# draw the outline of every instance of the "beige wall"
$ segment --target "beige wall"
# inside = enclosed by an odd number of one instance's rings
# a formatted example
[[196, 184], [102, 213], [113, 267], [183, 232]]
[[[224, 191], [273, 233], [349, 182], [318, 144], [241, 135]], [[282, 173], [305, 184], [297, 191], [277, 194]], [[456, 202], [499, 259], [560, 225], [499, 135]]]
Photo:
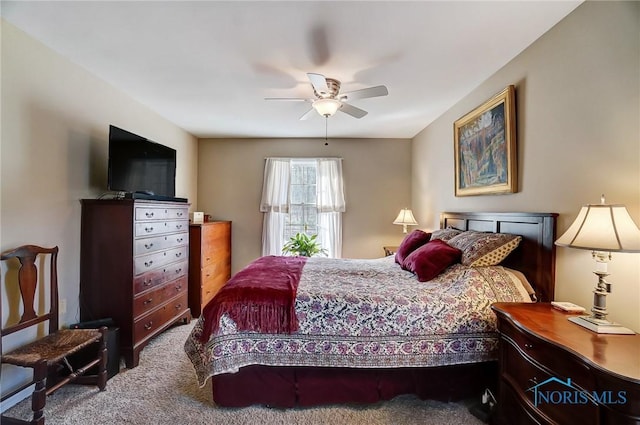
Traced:
[[[80, 199], [97, 197], [106, 191], [108, 136], [108, 125], [113, 124], [178, 149], [177, 194], [195, 201], [197, 184], [197, 140], [193, 137], [119, 91], [53, 52], [3, 20], [1, 29], [2, 41], [2, 95], [0, 225], [0, 251], [30, 243], [48, 246], [58, 245], [60, 249], [58, 274], [60, 297], [67, 300], [67, 314], [61, 314], [61, 325], [79, 321], [78, 301], [79, 289]], [[9, 312], [3, 268], [0, 275], [2, 295], [2, 324], [6, 321]], [[11, 388], [14, 371], [2, 369], [2, 388]]]
[[[2, 21], [2, 77], [0, 165], [0, 251], [26, 243], [60, 246], [60, 293], [68, 302], [68, 312], [61, 318], [64, 325], [78, 320], [80, 213], [79, 199], [96, 197], [106, 190], [107, 128], [111, 123], [178, 149], [177, 195], [191, 199], [193, 209], [205, 211], [216, 218], [233, 220], [234, 272], [260, 254], [262, 216], [258, 211], [265, 156], [343, 157], [348, 211], [344, 215], [344, 257], [378, 257], [384, 244], [396, 244], [403, 238], [399, 226], [390, 224], [400, 208], [411, 205], [422, 228], [436, 228], [440, 211], [551, 211], [560, 213], [558, 233], [565, 231], [583, 203], [596, 202], [603, 191], [611, 202], [627, 204], [637, 224], [640, 220], [640, 3], [587, 2], [412, 140], [331, 140], [326, 148], [323, 140], [296, 139], [208, 140], [199, 141], [119, 91], [66, 60], [8, 24]], [[517, 85], [517, 106], [520, 192], [512, 195], [457, 198], [453, 196], [452, 122], [509, 84]], [[608, 299], [613, 318], [640, 332], [640, 255], [618, 253], [610, 266], [614, 291]], [[593, 266], [588, 252], [558, 248], [556, 298], [590, 306], [594, 277], [590, 272]], [[17, 375], [2, 370], [3, 389]], [[3, 323], [9, 309], [3, 304]]]
[[[534, 211], [559, 213], [558, 236], [566, 230], [584, 203], [599, 203], [600, 194], [605, 193], [609, 202], [626, 204], [636, 223], [640, 225], [640, 36], [640, 2], [586, 2], [517, 57], [414, 138], [412, 156], [412, 198], [418, 221], [435, 225], [440, 211]], [[497, 196], [454, 197], [453, 122], [509, 84], [516, 84], [520, 191], [516, 194]], [[614, 292], [607, 299], [611, 318], [640, 332], [640, 254], [616, 253], [609, 267]], [[589, 251], [558, 248], [556, 298], [587, 306], [592, 304], [592, 289], [597, 279], [591, 272], [594, 267]]]
[[383, 255], [382, 246], [387, 244], [398, 245], [403, 235], [400, 226], [391, 224], [400, 209], [410, 205], [410, 140], [382, 139], [330, 139], [327, 147], [321, 139], [209, 139], [200, 141], [199, 152], [199, 174], [198, 209], [210, 214], [216, 219], [232, 220], [232, 259], [234, 272], [261, 255], [262, 215], [259, 211], [265, 157], [342, 157], [347, 209], [343, 216], [343, 257], [375, 258]]

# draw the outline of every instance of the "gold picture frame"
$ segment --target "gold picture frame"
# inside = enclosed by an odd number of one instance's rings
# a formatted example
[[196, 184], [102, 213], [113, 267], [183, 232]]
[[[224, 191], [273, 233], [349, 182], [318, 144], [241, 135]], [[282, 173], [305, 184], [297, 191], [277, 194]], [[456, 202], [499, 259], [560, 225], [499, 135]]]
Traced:
[[473, 110], [454, 122], [455, 189], [455, 196], [464, 196], [498, 194], [513, 193], [517, 192], [517, 170], [515, 104], [515, 88], [512, 84], [502, 91]]

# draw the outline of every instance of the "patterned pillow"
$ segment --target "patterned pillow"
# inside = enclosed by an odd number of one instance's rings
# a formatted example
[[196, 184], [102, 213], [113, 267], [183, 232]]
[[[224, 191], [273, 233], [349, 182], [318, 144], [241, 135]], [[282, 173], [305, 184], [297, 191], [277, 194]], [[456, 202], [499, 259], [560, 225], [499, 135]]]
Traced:
[[429, 241], [431, 234], [418, 229], [417, 229], [406, 235], [398, 248], [396, 252], [395, 259], [396, 263], [402, 265], [406, 257], [412, 252]]
[[448, 244], [461, 250], [462, 254], [461, 264], [469, 266], [493, 266], [497, 265], [505, 259], [519, 244], [523, 237], [517, 235], [496, 233], [486, 233], [474, 231], [466, 231], [448, 240]]
[[436, 277], [452, 264], [456, 263], [460, 260], [461, 252], [460, 250], [449, 245], [444, 241], [436, 239], [425, 244], [414, 251], [403, 261], [402, 268], [416, 274], [419, 282], [426, 282]]
[[431, 237], [431, 241], [438, 239], [445, 241], [449, 241], [453, 237], [463, 233], [463, 231], [452, 227], [448, 227], [445, 229], [439, 229], [432, 232]]

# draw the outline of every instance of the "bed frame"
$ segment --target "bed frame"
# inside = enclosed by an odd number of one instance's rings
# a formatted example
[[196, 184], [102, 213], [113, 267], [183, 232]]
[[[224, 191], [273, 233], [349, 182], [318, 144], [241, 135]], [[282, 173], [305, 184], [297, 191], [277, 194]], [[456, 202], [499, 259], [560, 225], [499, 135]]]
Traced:
[[538, 300], [544, 302], [549, 302], [554, 299], [555, 281], [555, 257], [556, 221], [558, 213], [477, 213], [443, 212], [440, 218], [440, 228], [452, 227], [462, 230], [472, 230], [484, 232], [505, 233], [521, 235], [523, 238], [517, 249], [512, 252], [502, 264], [505, 266], [522, 272], [535, 289]]
[[[212, 376], [213, 401], [219, 406], [242, 407], [257, 404], [278, 407], [311, 406], [324, 404], [371, 403], [391, 399], [402, 394], [414, 394], [423, 399], [446, 401], [459, 400], [481, 394], [485, 388], [495, 389], [498, 375], [496, 362], [479, 363], [439, 367], [382, 369], [290, 367], [265, 366], [259, 365], [243, 367], [237, 373]], [[440, 228], [454, 227], [459, 229], [518, 234], [523, 237], [521, 244], [505, 261], [503, 265], [523, 272], [534, 288], [539, 301], [553, 301], [555, 278], [555, 249], [556, 223], [557, 213], [482, 213], [446, 212], [441, 214]]]

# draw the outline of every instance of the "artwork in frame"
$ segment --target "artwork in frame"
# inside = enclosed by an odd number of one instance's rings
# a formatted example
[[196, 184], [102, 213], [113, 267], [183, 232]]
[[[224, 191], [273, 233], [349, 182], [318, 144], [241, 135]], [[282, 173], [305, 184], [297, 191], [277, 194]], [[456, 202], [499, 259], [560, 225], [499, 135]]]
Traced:
[[512, 193], [517, 192], [517, 169], [515, 107], [515, 87], [511, 84], [501, 92], [454, 122], [455, 189], [455, 196], [463, 196]]

